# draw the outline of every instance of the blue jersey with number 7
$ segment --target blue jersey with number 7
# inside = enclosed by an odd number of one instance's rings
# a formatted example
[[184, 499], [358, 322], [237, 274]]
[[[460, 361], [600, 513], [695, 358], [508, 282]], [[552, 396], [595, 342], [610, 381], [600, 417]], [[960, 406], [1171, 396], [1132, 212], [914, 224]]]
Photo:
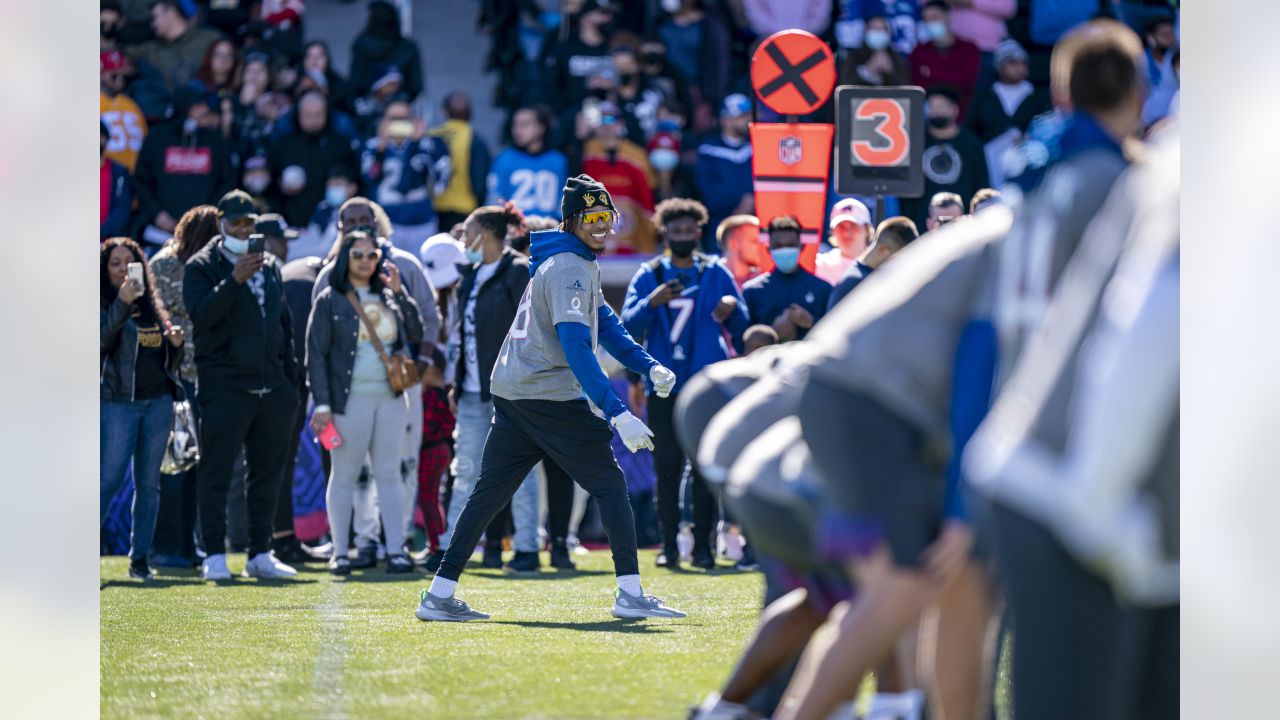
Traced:
[[[623, 325], [637, 341], [642, 343], [653, 358], [677, 374], [677, 392], [680, 385], [706, 366], [729, 358], [742, 349], [742, 336], [748, 324], [746, 305], [729, 271], [721, 261], [696, 254], [694, 268], [675, 268], [668, 256], [645, 264], [637, 271], [628, 288], [622, 314]], [[679, 279], [684, 291], [663, 306], [652, 307], [647, 298], [662, 283]], [[736, 298], [737, 306], [722, 324], [712, 315], [722, 297], [728, 295]]]

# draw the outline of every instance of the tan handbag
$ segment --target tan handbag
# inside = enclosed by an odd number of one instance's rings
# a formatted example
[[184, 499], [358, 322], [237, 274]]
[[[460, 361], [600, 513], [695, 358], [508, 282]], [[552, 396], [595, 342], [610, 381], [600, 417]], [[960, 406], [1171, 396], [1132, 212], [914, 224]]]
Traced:
[[378, 353], [386, 367], [390, 386], [394, 393], [400, 393], [420, 382], [418, 370], [415, 363], [410, 359], [402, 355], [388, 355], [371, 321], [365, 313], [359, 301], [354, 292], [347, 292], [346, 296], [365, 326]]

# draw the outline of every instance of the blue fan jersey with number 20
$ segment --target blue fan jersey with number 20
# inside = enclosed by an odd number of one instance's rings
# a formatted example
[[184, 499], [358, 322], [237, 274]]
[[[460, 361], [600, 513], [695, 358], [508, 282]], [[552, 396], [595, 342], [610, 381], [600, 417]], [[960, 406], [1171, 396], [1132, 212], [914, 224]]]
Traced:
[[527, 216], [546, 217], [561, 220], [561, 192], [567, 178], [567, 161], [564, 155], [558, 151], [550, 150], [537, 155], [531, 155], [516, 148], [509, 148], [498, 154], [491, 166], [488, 178], [488, 204], [499, 204], [509, 199]]

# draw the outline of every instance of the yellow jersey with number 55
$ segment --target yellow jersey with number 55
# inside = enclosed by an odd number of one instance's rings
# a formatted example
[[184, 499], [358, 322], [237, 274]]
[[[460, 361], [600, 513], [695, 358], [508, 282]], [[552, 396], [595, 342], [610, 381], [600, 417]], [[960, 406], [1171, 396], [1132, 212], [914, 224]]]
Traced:
[[132, 99], [123, 94], [112, 97], [100, 92], [100, 116], [109, 133], [105, 156], [123, 166], [133, 173], [141, 146], [148, 130], [147, 124], [143, 113]]

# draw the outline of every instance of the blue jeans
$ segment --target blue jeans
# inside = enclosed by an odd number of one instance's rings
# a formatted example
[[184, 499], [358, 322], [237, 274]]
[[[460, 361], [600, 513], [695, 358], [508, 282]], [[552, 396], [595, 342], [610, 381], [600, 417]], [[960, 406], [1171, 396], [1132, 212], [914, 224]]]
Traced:
[[100, 401], [100, 523], [105, 520], [110, 501], [124, 481], [126, 472], [132, 461], [135, 492], [131, 508], [132, 524], [129, 555], [131, 559], [141, 559], [148, 555], [153, 538], [159, 506], [160, 467], [173, 420], [173, 400], [168, 394], [154, 399], [131, 401]]

